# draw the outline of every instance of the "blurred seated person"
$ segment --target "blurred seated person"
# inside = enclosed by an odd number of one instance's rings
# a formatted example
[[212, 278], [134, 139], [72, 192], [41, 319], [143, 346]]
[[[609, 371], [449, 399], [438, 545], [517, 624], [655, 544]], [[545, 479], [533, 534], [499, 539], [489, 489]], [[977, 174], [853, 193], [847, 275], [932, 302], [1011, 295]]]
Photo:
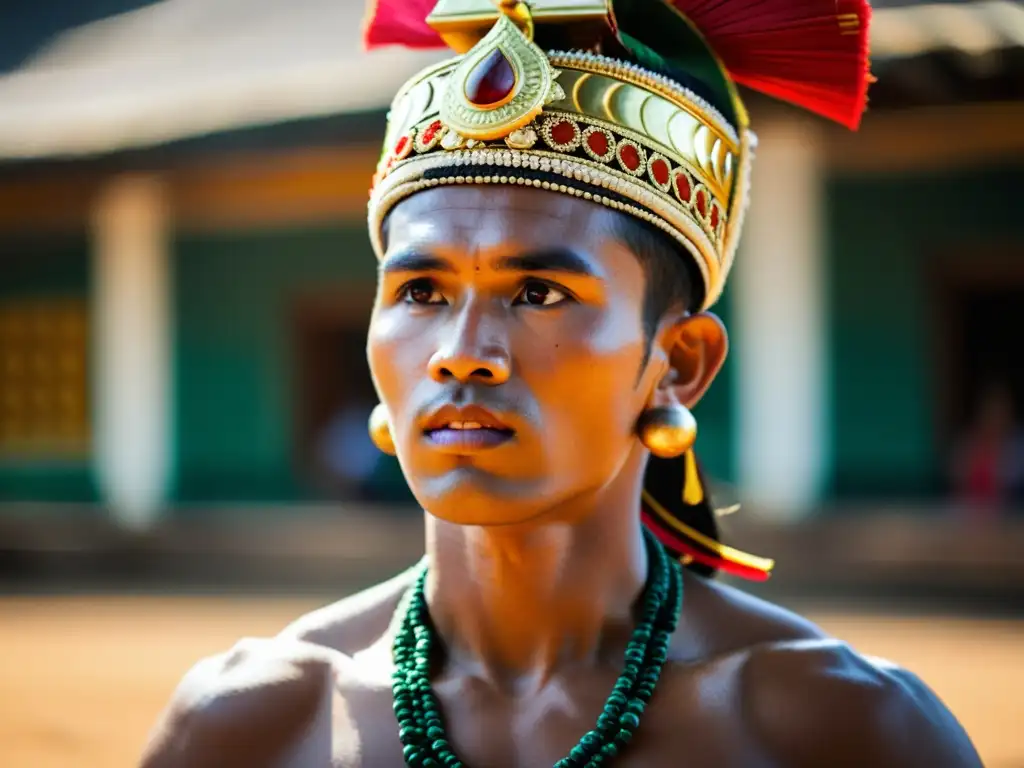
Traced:
[[1024, 436], [1017, 422], [1012, 394], [1004, 384], [994, 384], [984, 389], [974, 415], [955, 453], [953, 474], [957, 498], [963, 503], [969, 519], [994, 519], [1009, 505], [1021, 501], [1024, 494]]
[[318, 437], [315, 454], [317, 466], [333, 493], [351, 500], [372, 500], [373, 490], [372, 481], [378, 466], [385, 459], [367, 434], [366, 424], [374, 404], [359, 401], [346, 404], [335, 412]]
[[373, 409], [373, 404], [356, 401], [340, 408], [322, 431], [316, 444], [315, 459], [322, 483], [335, 498], [350, 501], [393, 504], [408, 503], [411, 499], [406, 483], [396, 462], [379, 451], [367, 431], [367, 421]]

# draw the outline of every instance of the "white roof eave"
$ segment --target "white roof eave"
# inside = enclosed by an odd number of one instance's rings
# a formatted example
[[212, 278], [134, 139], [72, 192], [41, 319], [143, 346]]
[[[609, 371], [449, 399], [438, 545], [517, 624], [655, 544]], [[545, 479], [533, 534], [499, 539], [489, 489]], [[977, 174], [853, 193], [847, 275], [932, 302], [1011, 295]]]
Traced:
[[[415, 72], [449, 54], [445, 51], [413, 51], [396, 48], [366, 53], [361, 45], [362, 0], [163, 0], [152, 5], [68, 31], [16, 71], [0, 78], [0, 160], [84, 156], [149, 146], [200, 135], [291, 120], [385, 108], [401, 85]], [[872, 48], [875, 58], [900, 58], [964, 43], [964, 54], [977, 55], [998, 47], [1024, 44], [1024, 7], [1009, 0], [989, 0], [967, 5], [924, 5], [876, 10]]]
[[394, 94], [411, 75], [449, 54], [445, 51], [417, 51], [395, 48], [366, 52], [361, 43], [363, 4], [355, 0], [164, 0], [153, 5], [68, 31], [16, 71], [0, 78], [0, 158], [15, 159], [83, 156], [154, 145], [200, 135], [291, 120], [386, 108]]

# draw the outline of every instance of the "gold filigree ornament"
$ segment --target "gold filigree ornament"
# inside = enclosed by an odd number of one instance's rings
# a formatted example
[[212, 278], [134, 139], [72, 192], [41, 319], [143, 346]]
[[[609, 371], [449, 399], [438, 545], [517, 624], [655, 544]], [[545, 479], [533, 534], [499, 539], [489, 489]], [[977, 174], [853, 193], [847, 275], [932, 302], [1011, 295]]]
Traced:
[[[556, 80], [559, 73], [552, 67], [546, 54], [517, 25], [511, 12], [501, 14], [489, 33], [464, 55], [450, 76], [440, 107], [440, 119], [452, 131], [467, 140], [484, 141], [502, 139], [524, 128], [536, 118], [547, 104], [566, 97]], [[514, 8], [516, 18], [529, 11], [523, 2]], [[524, 24], [528, 32], [532, 32], [532, 24]], [[520, 132], [515, 138], [525, 137]], [[452, 136], [448, 144], [456, 141]]]

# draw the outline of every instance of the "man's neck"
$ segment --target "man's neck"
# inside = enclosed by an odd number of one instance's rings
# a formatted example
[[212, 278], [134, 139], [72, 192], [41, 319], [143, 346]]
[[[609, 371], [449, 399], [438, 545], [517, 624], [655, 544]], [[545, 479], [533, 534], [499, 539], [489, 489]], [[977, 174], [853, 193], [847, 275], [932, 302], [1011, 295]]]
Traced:
[[578, 523], [492, 528], [455, 525], [427, 516], [427, 551], [429, 564], [428, 599], [432, 620], [442, 637], [451, 661], [500, 685], [527, 691], [542, 686], [555, 671], [566, 666], [592, 663], [606, 650], [618, 652], [633, 626], [632, 610], [647, 578], [647, 556], [635, 502], [626, 505], [602, 504]]

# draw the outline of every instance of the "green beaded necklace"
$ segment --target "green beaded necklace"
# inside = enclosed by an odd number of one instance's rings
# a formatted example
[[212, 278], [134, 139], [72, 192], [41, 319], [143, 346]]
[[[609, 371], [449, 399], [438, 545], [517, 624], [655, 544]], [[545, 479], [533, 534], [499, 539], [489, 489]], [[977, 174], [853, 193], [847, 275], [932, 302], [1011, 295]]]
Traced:
[[[595, 768], [609, 762], [629, 743], [640, 723], [640, 718], [653, 693], [665, 662], [671, 637], [676, 627], [682, 600], [682, 575], [680, 565], [670, 558], [655, 537], [645, 527], [644, 531], [650, 560], [649, 572], [642, 598], [642, 612], [626, 650], [624, 668], [595, 725], [554, 768]], [[407, 608], [394, 641], [393, 707], [398, 723], [406, 764], [415, 768], [464, 768], [462, 761], [455, 755], [444, 728], [439, 704], [430, 684], [430, 665], [437, 643], [437, 637], [429, 615], [425, 594], [427, 568], [423, 568], [410, 594]]]

